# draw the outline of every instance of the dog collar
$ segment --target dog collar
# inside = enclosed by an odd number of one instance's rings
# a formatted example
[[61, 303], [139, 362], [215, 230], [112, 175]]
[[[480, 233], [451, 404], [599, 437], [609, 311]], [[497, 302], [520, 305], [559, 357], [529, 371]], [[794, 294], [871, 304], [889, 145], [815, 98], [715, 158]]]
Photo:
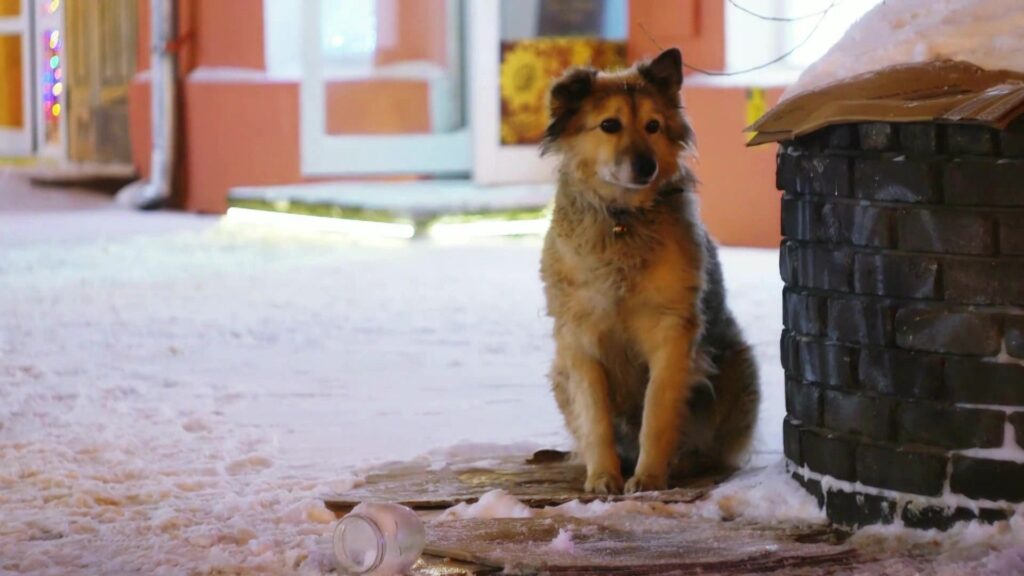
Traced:
[[[634, 215], [647, 209], [646, 207], [636, 208], [632, 208], [613, 206], [608, 208], [607, 212], [612, 221], [612, 226], [611, 230], [613, 237], [619, 238], [629, 233], [629, 227], [626, 222]], [[683, 194], [686, 190], [681, 187], [671, 187], [659, 191], [656, 198], [656, 202], [677, 195]]]

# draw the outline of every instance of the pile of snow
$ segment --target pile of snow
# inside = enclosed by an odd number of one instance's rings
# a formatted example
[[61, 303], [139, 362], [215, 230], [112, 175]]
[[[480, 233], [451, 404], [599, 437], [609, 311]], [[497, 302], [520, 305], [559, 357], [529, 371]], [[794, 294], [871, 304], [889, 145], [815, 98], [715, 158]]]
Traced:
[[569, 530], [561, 528], [555, 538], [549, 543], [548, 548], [551, 550], [571, 554], [575, 552], [575, 543], [573, 539], [573, 533]]
[[819, 60], [810, 66], [784, 94], [783, 99], [855, 75], [894, 65], [949, 59], [966, 61], [991, 70], [1003, 69], [1024, 72], [1024, 3], [1019, 0], [886, 0], [867, 13]]
[[771, 466], [742, 472], [714, 490], [706, 498], [694, 503], [667, 504], [659, 502], [646, 502], [638, 499], [613, 502], [597, 501], [586, 503], [576, 500], [562, 505], [540, 509], [530, 508], [503, 490], [496, 490], [486, 493], [477, 503], [457, 505], [445, 511], [437, 520], [472, 519], [561, 517], [592, 518], [611, 515], [636, 515], [698, 517], [718, 520], [779, 521], [796, 521], [808, 523], [823, 523], [827, 521], [814, 498], [797, 484], [786, 471], [782, 460]]
[[449, 509], [438, 518], [442, 520], [463, 519], [526, 518], [533, 517], [535, 511], [504, 490], [491, 490], [482, 496], [476, 503], [471, 504], [461, 503]]
[[942, 561], [941, 575], [980, 574], [1007, 575], [1024, 574], [1024, 515], [1018, 513], [1007, 521], [988, 524], [975, 521], [957, 524], [945, 532], [934, 530], [910, 530], [898, 524], [864, 527], [851, 538], [850, 543], [861, 549], [896, 553], [912, 548], [935, 551]]

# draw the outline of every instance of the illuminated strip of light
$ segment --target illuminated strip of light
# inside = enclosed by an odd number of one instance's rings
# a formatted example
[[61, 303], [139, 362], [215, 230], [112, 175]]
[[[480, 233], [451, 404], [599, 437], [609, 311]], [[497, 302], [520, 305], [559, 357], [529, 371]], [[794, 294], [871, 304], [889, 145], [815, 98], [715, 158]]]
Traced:
[[400, 239], [409, 239], [414, 236], [415, 230], [412, 224], [367, 221], [305, 215], [232, 207], [227, 210], [225, 219], [231, 222], [265, 225], [302, 231], [327, 232], [338, 232], [361, 237]]
[[534, 219], [532, 220], [494, 220], [460, 223], [439, 223], [432, 226], [429, 230], [430, 236], [436, 239], [452, 240], [508, 236], [531, 235], [544, 235], [551, 224], [549, 219]]

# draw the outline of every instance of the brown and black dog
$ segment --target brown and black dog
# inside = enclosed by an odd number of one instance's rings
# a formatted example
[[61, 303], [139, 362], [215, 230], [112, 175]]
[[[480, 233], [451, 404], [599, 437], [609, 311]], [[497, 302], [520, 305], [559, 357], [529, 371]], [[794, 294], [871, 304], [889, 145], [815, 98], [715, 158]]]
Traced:
[[757, 417], [760, 395], [754, 358], [726, 304], [722, 275], [715, 247], [699, 219], [694, 189], [697, 181], [683, 160], [694, 147], [693, 133], [681, 108], [682, 62], [679, 50], [669, 49], [653, 60], [613, 74], [575, 68], [564, 75], [551, 89], [551, 118], [542, 151], [560, 155], [559, 181], [552, 224], [546, 238], [541, 267], [549, 314], [553, 317], [556, 352], [551, 374], [554, 394], [587, 468], [586, 491], [602, 494], [666, 489], [669, 476], [737, 466], [746, 453]]

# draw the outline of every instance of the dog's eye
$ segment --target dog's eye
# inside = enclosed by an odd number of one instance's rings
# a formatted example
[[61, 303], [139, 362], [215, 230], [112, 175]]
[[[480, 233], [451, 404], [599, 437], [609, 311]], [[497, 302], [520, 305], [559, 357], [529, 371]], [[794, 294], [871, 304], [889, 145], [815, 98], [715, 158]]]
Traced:
[[659, 131], [661, 124], [656, 120], [651, 120], [645, 125], [645, 129], [647, 133], [652, 134], [656, 133]]
[[604, 120], [600, 124], [600, 129], [604, 132], [609, 134], [613, 134], [617, 133], [622, 130], [622, 125], [620, 120], [613, 118], [609, 118]]

